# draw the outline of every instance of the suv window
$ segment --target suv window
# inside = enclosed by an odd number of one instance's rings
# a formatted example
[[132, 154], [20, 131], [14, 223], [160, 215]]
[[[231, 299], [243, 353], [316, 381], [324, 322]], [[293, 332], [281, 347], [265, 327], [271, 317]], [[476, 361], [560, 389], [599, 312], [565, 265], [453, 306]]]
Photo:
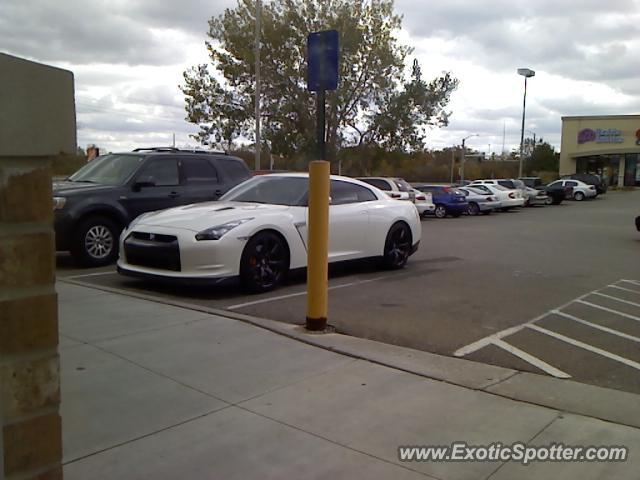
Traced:
[[183, 176], [186, 184], [205, 184], [218, 183], [218, 177], [216, 169], [213, 166], [207, 159], [201, 158], [184, 158], [181, 162]]
[[139, 179], [144, 178], [153, 180], [156, 186], [170, 186], [179, 185], [179, 180], [178, 161], [174, 158], [162, 158], [160, 159], [154, 159], [143, 166], [137, 177]]
[[390, 191], [391, 189], [390, 185], [389, 184], [386, 180], [380, 179], [360, 179], [360, 180], [370, 184], [384, 191]]
[[331, 180], [331, 205], [337, 205], [346, 204], [377, 200], [377, 197], [370, 190], [365, 187], [337, 180]]
[[249, 169], [246, 165], [243, 160], [227, 159], [219, 159], [217, 160], [229, 178], [237, 180], [246, 179], [250, 177]]

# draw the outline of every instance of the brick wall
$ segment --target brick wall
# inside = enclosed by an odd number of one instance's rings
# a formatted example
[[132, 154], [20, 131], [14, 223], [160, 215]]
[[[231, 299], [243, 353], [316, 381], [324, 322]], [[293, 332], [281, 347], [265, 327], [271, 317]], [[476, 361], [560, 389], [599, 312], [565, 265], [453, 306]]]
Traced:
[[54, 287], [55, 269], [54, 239], [52, 228], [52, 204], [50, 160], [46, 157], [14, 157], [0, 156], [0, 416], [2, 431], [0, 446], [3, 454], [0, 465], [7, 480], [18, 479], [54, 480], [62, 478], [61, 459], [61, 422], [58, 408], [60, 400], [57, 311], [57, 301]]

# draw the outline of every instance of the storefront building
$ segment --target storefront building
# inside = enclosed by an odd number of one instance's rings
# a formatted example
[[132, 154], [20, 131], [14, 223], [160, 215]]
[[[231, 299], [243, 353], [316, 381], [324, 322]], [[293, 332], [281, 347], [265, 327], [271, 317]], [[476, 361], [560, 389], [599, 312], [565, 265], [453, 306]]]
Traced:
[[640, 115], [615, 115], [611, 116], [579, 116], [562, 117], [562, 133], [560, 159], [560, 176], [578, 173], [591, 173], [601, 176], [609, 185], [618, 186], [640, 186]]

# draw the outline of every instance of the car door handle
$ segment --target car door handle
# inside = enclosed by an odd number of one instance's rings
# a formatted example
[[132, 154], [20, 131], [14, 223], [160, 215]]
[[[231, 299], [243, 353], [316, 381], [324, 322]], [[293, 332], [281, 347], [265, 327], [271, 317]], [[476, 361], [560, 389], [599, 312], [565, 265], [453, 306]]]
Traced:
[[176, 198], [180, 197], [180, 193], [176, 192], [177, 191], [173, 191], [168, 194], [169, 199], [170, 198]]
[[214, 192], [215, 196], [218, 197], [222, 195], [222, 191], [220, 189], [216, 189]]

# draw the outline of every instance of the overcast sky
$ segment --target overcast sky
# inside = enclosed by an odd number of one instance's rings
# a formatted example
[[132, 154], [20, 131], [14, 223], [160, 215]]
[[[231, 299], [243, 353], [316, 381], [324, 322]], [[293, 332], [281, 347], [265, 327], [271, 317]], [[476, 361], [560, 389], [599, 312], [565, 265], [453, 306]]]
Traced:
[[[400, 40], [413, 47], [426, 76], [434, 76], [447, 69], [462, 81], [449, 106], [453, 113], [449, 127], [431, 132], [427, 147], [438, 148], [461, 143], [463, 136], [480, 134], [467, 140], [467, 145], [482, 151], [501, 152], [505, 128], [507, 150], [518, 146], [522, 111], [523, 78], [515, 74], [518, 67], [528, 67], [537, 71], [528, 88], [526, 129], [559, 147], [562, 115], [640, 114], [640, 0], [430, 0], [396, 0], [396, 11], [405, 16]], [[109, 150], [126, 150], [140, 146], [171, 144], [173, 132], [178, 146], [196, 145], [188, 136], [198, 129], [184, 121], [184, 100], [178, 88], [185, 68], [208, 60], [204, 45], [208, 19], [235, 5], [235, 0], [183, 0], [179, 2], [151, 0], [0, 0], [0, 51], [69, 69], [75, 73], [79, 146], [94, 143]]]

